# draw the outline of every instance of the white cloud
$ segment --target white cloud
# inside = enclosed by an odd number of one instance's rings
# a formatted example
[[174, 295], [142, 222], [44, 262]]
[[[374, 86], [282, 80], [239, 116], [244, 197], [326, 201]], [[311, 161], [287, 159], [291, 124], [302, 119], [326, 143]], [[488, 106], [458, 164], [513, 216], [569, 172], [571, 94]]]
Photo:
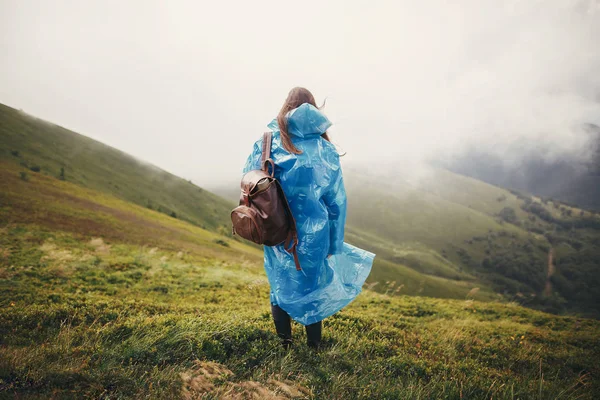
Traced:
[[347, 162], [414, 160], [463, 149], [466, 144], [502, 150], [519, 140], [529, 145], [543, 143], [557, 149], [580, 150], [585, 144], [575, 128], [584, 121], [600, 123], [599, 97], [600, 89], [600, 7], [597, 1], [422, 1], [336, 1], [279, 2], [275, 1], [237, 2], [56, 1], [5, 1], [0, 4], [0, 101], [93, 137], [205, 185], [219, 172], [229, 177], [239, 173], [251, 146], [277, 112], [289, 89], [299, 84], [312, 90], [319, 101], [328, 96], [326, 111], [335, 124], [331, 134], [348, 153]]

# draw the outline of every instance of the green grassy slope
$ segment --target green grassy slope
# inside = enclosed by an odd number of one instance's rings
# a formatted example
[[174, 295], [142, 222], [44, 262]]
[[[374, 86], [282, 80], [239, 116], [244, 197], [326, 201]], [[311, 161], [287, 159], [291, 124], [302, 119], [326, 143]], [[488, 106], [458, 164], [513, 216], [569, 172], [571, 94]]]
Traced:
[[0, 104], [0, 160], [20, 164], [26, 168], [39, 167], [42, 174], [58, 177], [63, 167], [66, 180], [93, 189], [169, 214], [174, 212], [178, 218], [212, 229], [229, 226], [229, 213], [233, 204], [217, 196], [165, 171], [136, 159], [127, 154], [89, 138]]
[[[24, 168], [14, 163], [0, 162], [0, 398], [110, 398], [305, 399], [530, 398], [595, 399], [600, 391], [598, 366], [600, 321], [556, 316], [510, 304], [464, 300], [449, 300], [391, 295], [397, 286], [387, 285], [388, 295], [366, 289], [355, 302], [324, 322], [324, 348], [315, 353], [303, 344], [303, 328], [294, 325], [295, 347], [284, 353], [272, 326], [268, 301], [269, 286], [263, 271], [261, 251], [232, 239], [107, 194], [35, 172], [21, 180]], [[407, 267], [406, 274], [420, 279], [421, 274]], [[382, 275], [391, 266], [383, 260]], [[443, 287], [444, 278], [432, 277]]]
[[112, 195], [89, 189], [39, 173], [32, 173], [25, 179], [21, 178], [22, 167], [9, 163], [0, 162], [0, 221], [4, 224], [31, 224], [54, 231], [68, 232], [86, 240], [96, 236], [107, 240], [127, 241], [142, 246], [158, 246], [176, 251], [181, 243], [185, 243], [187, 247], [194, 246], [198, 252], [223, 258], [231, 254], [239, 258], [240, 252], [255, 259], [262, 259], [262, 251], [256, 247], [250, 246], [226, 236], [199, 227], [156, 211], [117, 198]]
[[[391, 262], [402, 263], [420, 272], [457, 279], [473, 279], [477, 270], [467, 261], [466, 256], [477, 264], [486, 256], [486, 242], [471, 240], [475, 237], [485, 237], [494, 232], [503, 232], [508, 237], [513, 236], [518, 241], [526, 241], [530, 235], [518, 227], [500, 220], [494, 215], [503, 207], [498, 204], [497, 209], [489, 209], [489, 204], [495, 205], [499, 193], [511, 195], [507, 191], [473, 180], [457, 192], [467, 194], [458, 199], [450, 189], [459, 185], [463, 177], [444, 171], [433, 170], [411, 183], [401, 176], [390, 177], [382, 176], [376, 177], [351, 171], [347, 175], [346, 183], [349, 200], [348, 222], [349, 230], [349, 240], [372, 249], [382, 258]], [[544, 259], [545, 251], [537, 251], [535, 256]], [[481, 205], [480, 209], [474, 208], [471, 204], [472, 200]], [[492, 199], [482, 199], [478, 194], [483, 193]], [[442, 180], [436, 174], [445, 174]]]
[[[462, 295], [476, 284], [482, 291], [479, 295], [485, 295], [490, 288], [510, 299], [532, 306], [557, 312], [565, 311], [580, 312], [595, 316], [600, 315], [600, 290], [595, 288], [600, 284], [600, 218], [589, 212], [510, 191], [440, 169], [419, 170], [414, 176], [397, 171], [392, 175], [374, 175], [351, 169], [346, 172], [346, 183], [349, 199], [348, 225], [347, 236], [349, 241], [378, 253], [379, 262], [387, 261], [386, 268], [375, 269], [369, 279], [380, 280], [383, 272], [388, 280], [392, 275], [392, 264], [409, 267], [427, 276], [433, 275], [463, 284]], [[554, 259], [554, 274], [548, 277], [548, 264], [549, 252], [554, 246], [562, 249]], [[402, 267], [397, 267], [400, 285], [408, 280]]]

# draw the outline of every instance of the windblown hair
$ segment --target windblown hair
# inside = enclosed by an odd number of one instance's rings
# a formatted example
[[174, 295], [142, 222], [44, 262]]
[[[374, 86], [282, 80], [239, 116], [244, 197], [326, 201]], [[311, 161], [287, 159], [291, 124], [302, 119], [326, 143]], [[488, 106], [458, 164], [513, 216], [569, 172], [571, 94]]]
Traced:
[[[317, 107], [314, 97], [310, 91], [301, 87], [295, 87], [289, 92], [288, 96], [281, 109], [277, 117], [277, 121], [279, 128], [283, 147], [289, 152], [295, 154], [300, 154], [303, 152], [296, 148], [293, 144], [287, 129], [288, 128], [286, 116], [288, 112], [300, 106], [305, 103], [308, 103], [318, 108], [322, 108], [325, 103], [320, 107]], [[330, 141], [327, 132], [326, 132], [321, 135], [325, 140]]]

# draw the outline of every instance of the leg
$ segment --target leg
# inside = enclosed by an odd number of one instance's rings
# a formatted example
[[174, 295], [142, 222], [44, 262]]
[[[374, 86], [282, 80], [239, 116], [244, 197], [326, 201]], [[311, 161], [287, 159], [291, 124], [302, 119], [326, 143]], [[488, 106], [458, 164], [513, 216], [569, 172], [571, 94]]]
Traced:
[[282, 339], [282, 344], [284, 348], [288, 348], [292, 345], [292, 341], [291, 318], [286, 312], [277, 305], [272, 304], [271, 309], [276, 331], [278, 336]]
[[307, 342], [308, 346], [314, 348], [319, 348], [321, 340], [322, 334], [322, 321], [306, 326]]

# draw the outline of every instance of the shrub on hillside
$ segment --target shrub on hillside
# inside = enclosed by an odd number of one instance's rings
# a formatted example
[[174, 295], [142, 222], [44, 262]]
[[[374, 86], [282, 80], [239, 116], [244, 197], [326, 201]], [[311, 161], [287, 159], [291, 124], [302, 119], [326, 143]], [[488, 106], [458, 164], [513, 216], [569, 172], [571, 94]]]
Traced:
[[546, 232], [541, 228], [534, 225], [531, 225], [526, 229], [530, 232], [542, 235]]
[[[533, 248], [528, 247], [520, 249], [511, 248], [504, 252], [495, 254], [488, 258], [483, 267], [489, 270], [492, 270], [504, 277], [527, 286], [529, 290], [535, 292], [539, 291], [543, 288], [546, 276], [546, 267], [543, 260], [532, 255]], [[507, 285], [506, 289], [511, 293], [511, 288]]]
[[177, 218], [177, 214], [175, 211], [161, 205], [157, 205], [159, 206], [156, 209], [157, 211], [172, 217], [175, 218]]
[[516, 197], [521, 200], [524, 200], [525, 202], [529, 202], [533, 201], [532, 197], [529, 195], [518, 192], [517, 191]]
[[30, 169], [32, 171], [38, 173], [41, 171], [41, 167], [37, 165], [33, 165], [35, 166], [31, 166]]
[[515, 210], [513, 208], [509, 207], [505, 207], [499, 212], [498, 216], [503, 220], [510, 223], [515, 223], [518, 221]]
[[225, 247], [229, 247], [229, 243], [221, 239], [215, 239], [214, 242], [215, 243]]
[[525, 203], [522, 207], [523, 210], [532, 213], [536, 215], [541, 219], [547, 222], [554, 222], [554, 219], [550, 212], [546, 210], [546, 208], [542, 205], [538, 203], [534, 202], [525, 205]]
[[600, 276], [597, 271], [598, 271], [600, 256], [600, 248], [595, 246], [591, 247], [583, 248], [576, 252], [573, 252], [565, 256], [560, 256], [556, 258], [555, 263], [557, 270], [551, 280], [555, 290], [559, 292], [569, 302], [571, 307], [587, 308], [591, 310], [597, 307], [597, 300], [600, 295]]

